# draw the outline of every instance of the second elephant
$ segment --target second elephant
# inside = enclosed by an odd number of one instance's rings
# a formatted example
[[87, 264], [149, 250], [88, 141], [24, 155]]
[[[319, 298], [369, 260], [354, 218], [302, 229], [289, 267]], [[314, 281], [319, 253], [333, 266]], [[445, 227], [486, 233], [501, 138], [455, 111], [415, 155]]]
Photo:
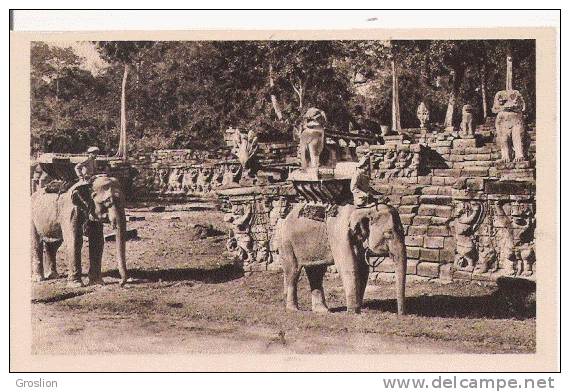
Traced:
[[328, 213], [322, 221], [305, 216], [301, 211], [307, 205], [301, 204], [294, 207], [279, 227], [277, 247], [279, 251], [284, 273], [284, 281], [287, 309], [298, 310], [297, 291], [297, 284], [301, 269], [305, 268], [310, 284], [313, 311], [328, 311], [325, 301], [322, 283], [328, 265], [335, 264], [342, 280], [346, 298], [347, 311], [358, 313], [361, 307], [369, 273], [365, 257], [366, 249], [378, 255], [389, 255], [395, 265], [398, 314], [404, 314], [405, 287], [407, 260], [404, 231], [398, 212], [394, 207], [383, 204], [365, 208], [357, 208], [353, 205], [337, 206], [334, 214]]

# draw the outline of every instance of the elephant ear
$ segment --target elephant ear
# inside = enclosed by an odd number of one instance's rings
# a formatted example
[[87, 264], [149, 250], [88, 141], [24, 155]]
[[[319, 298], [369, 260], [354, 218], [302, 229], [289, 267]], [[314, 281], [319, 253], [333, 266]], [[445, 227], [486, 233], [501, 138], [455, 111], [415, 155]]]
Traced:
[[363, 211], [363, 212], [356, 210], [351, 216], [349, 222], [349, 230], [352, 238], [353, 238], [360, 242], [364, 241], [368, 238], [369, 234], [369, 227], [370, 219], [367, 213]]

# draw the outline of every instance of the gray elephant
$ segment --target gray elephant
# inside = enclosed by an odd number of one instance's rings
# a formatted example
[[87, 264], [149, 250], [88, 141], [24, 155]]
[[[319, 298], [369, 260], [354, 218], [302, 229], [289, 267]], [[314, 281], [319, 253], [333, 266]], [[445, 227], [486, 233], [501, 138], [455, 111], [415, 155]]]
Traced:
[[[104, 242], [103, 223], [111, 223], [116, 232], [117, 260], [122, 286], [127, 280], [125, 245], [126, 222], [124, 207], [124, 197], [117, 179], [103, 175], [94, 178], [91, 185], [83, 185], [75, 186], [63, 193], [47, 193], [45, 189], [38, 190], [31, 196], [32, 214], [32, 267], [34, 278], [39, 281], [57, 277], [56, 262], [56, 253], [62, 242], [66, 244], [68, 268], [68, 285], [77, 287], [83, 285], [81, 277], [81, 252], [83, 241], [83, 231], [87, 232], [89, 243], [89, 284], [103, 284], [101, 273], [101, 264]], [[43, 248], [45, 247], [48, 260], [48, 274], [44, 276], [43, 257]]]
[[328, 265], [335, 264], [342, 280], [346, 298], [347, 312], [359, 313], [362, 303], [369, 272], [365, 259], [365, 249], [379, 255], [390, 255], [395, 265], [397, 292], [397, 314], [403, 314], [405, 310], [404, 306], [407, 260], [403, 227], [396, 209], [384, 204], [378, 204], [370, 207], [358, 208], [353, 205], [334, 206], [326, 211], [325, 215], [317, 213], [322, 219], [316, 219], [305, 211], [309, 205], [301, 204], [294, 207], [279, 227], [279, 232], [275, 236], [280, 240], [276, 244], [284, 273], [284, 281], [287, 309], [298, 310], [297, 289], [297, 282], [303, 266], [309, 279], [312, 301], [312, 310], [318, 312], [327, 312], [322, 283]]

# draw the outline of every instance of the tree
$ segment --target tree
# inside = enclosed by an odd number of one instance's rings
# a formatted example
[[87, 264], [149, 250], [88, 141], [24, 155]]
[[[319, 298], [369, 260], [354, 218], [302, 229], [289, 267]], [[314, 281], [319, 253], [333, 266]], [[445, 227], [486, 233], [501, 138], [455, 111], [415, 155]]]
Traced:
[[132, 64], [143, 49], [149, 48], [153, 45], [153, 41], [102, 41], [96, 43], [101, 52], [106, 59], [111, 62], [118, 62], [122, 64], [124, 69], [121, 87], [121, 112], [119, 145], [116, 156], [126, 160], [127, 158], [127, 138], [126, 97], [126, 88], [128, 75]]

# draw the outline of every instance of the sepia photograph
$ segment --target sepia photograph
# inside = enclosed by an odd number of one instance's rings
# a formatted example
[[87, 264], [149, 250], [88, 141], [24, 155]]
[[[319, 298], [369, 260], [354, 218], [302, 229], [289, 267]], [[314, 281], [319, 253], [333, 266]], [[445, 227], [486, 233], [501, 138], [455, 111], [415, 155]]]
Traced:
[[31, 321], [28, 352], [32, 357], [142, 355], [268, 354], [277, 356], [380, 355], [471, 355], [471, 362], [499, 361], [500, 355], [537, 355], [537, 314], [543, 311], [536, 297], [546, 274], [556, 270], [556, 260], [540, 252], [539, 210], [546, 208], [536, 197], [544, 157], [539, 157], [540, 143], [555, 134], [554, 122], [545, 128], [540, 99], [555, 99], [537, 91], [540, 46], [533, 34], [488, 34], [481, 38], [417, 34], [400, 38], [381, 34], [350, 38], [266, 36], [199, 39], [112, 39], [32, 36], [24, 47], [29, 63], [22, 73], [29, 83], [27, 184], [29, 197], [30, 237], [22, 239], [30, 260], [17, 260], [31, 297], [23, 318]]

